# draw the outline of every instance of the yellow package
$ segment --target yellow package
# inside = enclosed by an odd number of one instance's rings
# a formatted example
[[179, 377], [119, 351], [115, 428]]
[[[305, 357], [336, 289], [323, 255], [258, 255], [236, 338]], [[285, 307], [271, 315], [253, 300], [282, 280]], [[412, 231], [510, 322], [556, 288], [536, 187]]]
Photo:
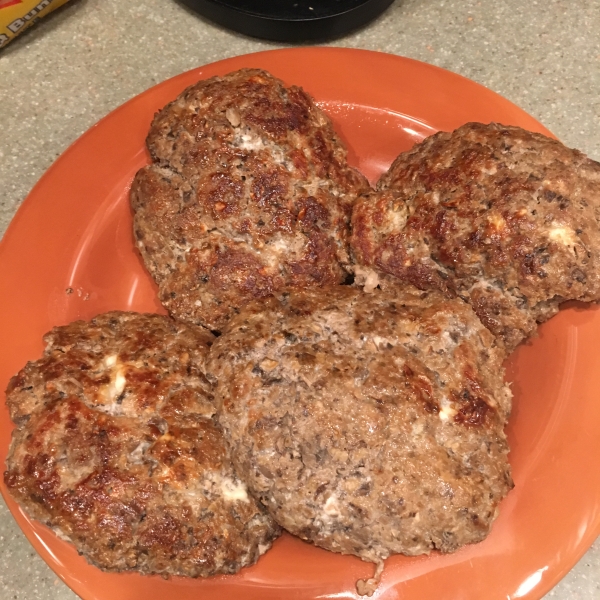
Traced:
[[11, 40], [39, 19], [67, 2], [69, 0], [0, 0], [0, 49], [4, 46]]

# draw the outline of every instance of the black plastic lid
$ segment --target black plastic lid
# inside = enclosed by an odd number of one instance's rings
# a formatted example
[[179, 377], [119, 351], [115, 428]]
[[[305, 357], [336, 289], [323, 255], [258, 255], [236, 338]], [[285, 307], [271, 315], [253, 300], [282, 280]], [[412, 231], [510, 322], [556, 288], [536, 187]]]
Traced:
[[332, 39], [364, 25], [376, 17], [394, 1], [392, 0], [212, 0], [179, 0], [184, 4], [201, 15], [225, 27], [253, 37], [284, 42], [300, 42]]

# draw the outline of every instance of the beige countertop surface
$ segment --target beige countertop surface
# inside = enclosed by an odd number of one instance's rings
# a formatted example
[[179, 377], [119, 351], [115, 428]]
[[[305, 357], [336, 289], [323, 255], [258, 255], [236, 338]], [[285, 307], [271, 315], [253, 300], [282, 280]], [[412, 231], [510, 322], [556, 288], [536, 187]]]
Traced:
[[[128, 99], [163, 80], [194, 67], [239, 54], [284, 46], [233, 34], [199, 17], [174, 0], [72, 0], [0, 51], [0, 236], [5, 230], [25, 196], [47, 168], [77, 138], [102, 117]], [[596, 0], [456, 0], [398, 0], [380, 17], [366, 27], [327, 45], [378, 50], [421, 60], [466, 76], [501, 94], [534, 116], [569, 146], [576, 147], [600, 161], [600, 2]], [[0, 600], [65, 600], [77, 598], [34, 552], [0, 499]], [[560, 600], [600, 598], [600, 544], [598, 540], [564, 579], [545, 597]], [[461, 597], [440, 592], [439, 600]]]

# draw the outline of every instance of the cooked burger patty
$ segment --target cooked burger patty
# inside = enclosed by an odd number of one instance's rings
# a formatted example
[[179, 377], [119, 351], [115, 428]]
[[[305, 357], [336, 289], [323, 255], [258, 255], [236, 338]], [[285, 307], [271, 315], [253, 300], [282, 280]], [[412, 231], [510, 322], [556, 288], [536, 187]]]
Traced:
[[7, 489], [32, 517], [39, 519], [72, 542], [90, 562], [103, 569], [114, 571], [132, 570], [165, 575], [207, 576], [217, 573], [232, 573], [257, 560], [276, 536], [279, 528], [247, 493], [244, 484], [235, 476], [221, 430], [212, 418], [215, 412], [211, 390], [205, 376], [205, 358], [214, 336], [204, 330], [175, 323], [167, 317], [111, 311], [88, 322], [79, 321], [54, 329], [44, 337], [47, 345], [42, 359], [27, 364], [10, 382], [7, 391], [7, 406], [16, 425], [4, 475]]
[[229, 437], [236, 469], [279, 524], [290, 532], [321, 547], [379, 563], [393, 552], [415, 555], [438, 549], [445, 553], [485, 538], [498, 512], [498, 503], [512, 487], [504, 428], [512, 396], [503, 381], [502, 352], [496, 347], [493, 336], [479, 321], [469, 306], [458, 299], [448, 299], [438, 292], [420, 292], [414, 288], [365, 293], [354, 287], [337, 286], [294, 292], [249, 305], [228, 323], [226, 330], [213, 344], [207, 365], [209, 376], [215, 378], [220, 421]]
[[156, 115], [146, 142], [154, 162], [137, 173], [131, 188], [135, 236], [147, 268], [159, 285], [160, 300], [175, 318], [217, 329], [248, 300], [264, 297], [286, 285], [302, 287], [342, 283], [347, 275], [343, 267], [348, 263], [348, 230], [351, 207], [358, 193], [369, 189], [365, 178], [347, 165], [345, 148], [335, 133], [329, 119], [299, 87], [285, 88], [283, 83], [262, 70], [246, 69], [194, 84]]
[[410, 282], [422, 289], [437, 288], [468, 300], [481, 320], [510, 350], [535, 331], [536, 325], [555, 314], [561, 302], [571, 299], [591, 301], [600, 299], [600, 164], [550, 138], [515, 127], [470, 123], [451, 133], [437, 133], [399, 156], [378, 183], [378, 192], [363, 196], [356, 204], [353, 216], [352, 248], [356, 262]]

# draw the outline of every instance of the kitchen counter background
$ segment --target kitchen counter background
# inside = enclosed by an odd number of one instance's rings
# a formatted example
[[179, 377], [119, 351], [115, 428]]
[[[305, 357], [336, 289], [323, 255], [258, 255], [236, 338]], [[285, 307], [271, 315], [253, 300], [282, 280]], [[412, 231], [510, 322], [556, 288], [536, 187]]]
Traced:
[[[209, 23], [173, 0], [74, 0], [47, 17], [0, 52], [0, 236], [20, 204], [40, 176], [67, 147], [99, 119], [131, 97], [161, 81], [188, 69], [235, 55], [284, 46], [236, 35]], [[550, 129], [567, 145], [578, 148], [600, 161], [600, 3], [596, 0], [480, 0], [398, 0], [378, 19], [365, 28], [327, 45], [371, 49], [406, 56], [446, 68], [487, 86], [523, 108]], [[36, 555], [0, 499], [0, 600], [72, 600], [76, 597]], [[600, 599], [600, 544], [598, 540], [568, 575], [545, 597], [557, 600]]]

